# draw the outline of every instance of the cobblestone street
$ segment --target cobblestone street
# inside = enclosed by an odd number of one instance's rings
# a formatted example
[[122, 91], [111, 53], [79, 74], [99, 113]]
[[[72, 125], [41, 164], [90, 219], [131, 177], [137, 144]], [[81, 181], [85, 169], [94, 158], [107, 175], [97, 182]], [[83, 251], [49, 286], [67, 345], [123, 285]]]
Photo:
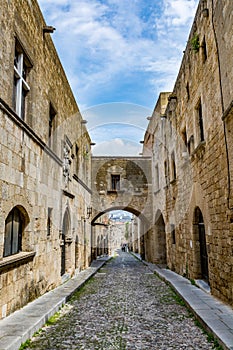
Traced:
[[62, 310], [63, 316], [58, 319], [56, 323], [46, 327], [34, 338], [28, 348], [41, 350], [52, 349], [74, 349], [93, 350], [102, 349], [110, 350], [120, 349], [137, 350], [156, 349], [160, 350], [179, 349], [212, 349], [214, 344], [207, 342], [207, 337], [195, 323], [186, 308], [178, 303], [178, 299], [170, 288], [152, 273], [145, 265], [128, 253], [118, 252], [118, 256], [109, 261], [72, 299]]

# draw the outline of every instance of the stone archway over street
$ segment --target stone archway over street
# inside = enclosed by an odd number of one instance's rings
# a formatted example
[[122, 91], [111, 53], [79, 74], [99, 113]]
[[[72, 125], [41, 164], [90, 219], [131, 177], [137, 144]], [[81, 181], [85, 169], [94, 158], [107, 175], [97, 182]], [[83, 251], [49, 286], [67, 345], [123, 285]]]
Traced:
[[95, 226], [97, 219], [102, 215], [110, 211], [118, 209], [130, 212], [140, 219], [140, 233], [139, 231], [140, 249], [141, 255], [144, 255], [144, 237], [146, 233], [150, 228], [150, 224], [152, 220], [151, 173], [151, 157], [92, 157], [92, 187], [93, 197], [92, 204], [93, 208], [92, 213], [92, 225]]

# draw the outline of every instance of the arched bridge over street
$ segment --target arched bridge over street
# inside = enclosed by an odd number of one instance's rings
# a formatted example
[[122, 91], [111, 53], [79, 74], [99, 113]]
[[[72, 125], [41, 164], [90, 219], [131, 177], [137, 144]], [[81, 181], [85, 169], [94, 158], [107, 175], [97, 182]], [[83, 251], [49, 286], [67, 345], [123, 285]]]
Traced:
[[151, 221], [151, 209], [152, 204], [151, 191], [151, 157], [121, 157], [92, 157], [92, 185], [93, 199], [92, 203], [93, 207], [92, 218], [92, 226], [103, 213], [117, 209], [125, 210], [132, 213], [140, 218], [144, 223], [149, 225]]
[[[152, 179], [151, 172], [151, 157], [105, 157], [92, 157], [92, 215], [91, 222], [92, 226], [99, 225], [98, 220], [102, 215], [110, 211], [119, 209], [127, 211], [133, 214], [140, 219], [137, 231], [133, 240], [137, 246], [137, 250], [143, 257], [145, 250], [144, 238], [150, 227], [152, 220], [152, 210], [151, 183]], [[92, 234], [92, 242], [93, 258], [98, 254], [93, 246], [100, 247], [102, 238], [97, 238], [93, 227]]]

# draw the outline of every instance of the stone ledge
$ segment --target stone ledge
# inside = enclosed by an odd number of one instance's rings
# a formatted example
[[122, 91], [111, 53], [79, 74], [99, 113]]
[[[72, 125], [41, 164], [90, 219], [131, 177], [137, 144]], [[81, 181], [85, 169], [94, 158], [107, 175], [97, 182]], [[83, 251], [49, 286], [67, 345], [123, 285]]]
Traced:
[[171, 186], [172, 185], [176, 184], [177, 180], [178, 179], [174, 179], [170, 181]]
[[72, 199], [76, 198], [74, 197], [76, 196], [71, 193], [65, 190], [63, 190], [63, 194], [68, 197]]
[[75, 181], [76, 181], [81, 185], [82, 185], [83, 188], [91, 194], [92, 194], [92, 190], [79, 178], [75, 173], [73, 176], [73, 177]]
[[126, 192], [123, 190], [107, 190], [107, 194], [122, 194]]
[[6, 269], [10, 269], [14, 268], [18, 265], [22, 265], [33, 259], [36, 253], [37, 252], [20, 252], [20, 253], [3, 258], [0, 262], [0, 272], [1, 272]]
[[192, 153], [192, 155], [194, 155], [198, 153], [199, 151], [203, 150], [204, 151], [205, 150], [206, 142], [207, 141], [201, 141], [197, 146]]
[[62, 161], [48, 146], [35, 132], [32, 128], [21, 119], [7, 104], [7, 103], [0, 98], [0, 109], [5, 113], [6, 113], [9, 118], [20, 128], [24, 131], [25, 131], [28, 136], [36, 143], [55, 161], [56, 161], [59, 166], [62, 166], [63, 162]]

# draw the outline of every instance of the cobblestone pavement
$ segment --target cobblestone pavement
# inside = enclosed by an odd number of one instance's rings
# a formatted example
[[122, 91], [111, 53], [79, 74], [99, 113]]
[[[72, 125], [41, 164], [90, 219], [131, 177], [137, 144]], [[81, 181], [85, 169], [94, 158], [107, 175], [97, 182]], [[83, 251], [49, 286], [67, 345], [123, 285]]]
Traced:
[[128, 253], [118, 252], [118, 256], [108, 262], [72, 299], [61, 311], [62, 316], [53, 324], [44, 328], [32, 341], [27, 349], [49, 350], [62, 349], [95, 350], [99, 349], [110, 350], [122, 349], [131, 350], [142, 350], [153, 349], [164, 350], [177, 349], [181, 350], [196, 349], [212, 349], [214, 344], [207, 342], [207, 337], [196, 324], [186, 308], [178, 303], [177, 298], [171, 289], [155, 275], [151, 273], [147, 267]]

